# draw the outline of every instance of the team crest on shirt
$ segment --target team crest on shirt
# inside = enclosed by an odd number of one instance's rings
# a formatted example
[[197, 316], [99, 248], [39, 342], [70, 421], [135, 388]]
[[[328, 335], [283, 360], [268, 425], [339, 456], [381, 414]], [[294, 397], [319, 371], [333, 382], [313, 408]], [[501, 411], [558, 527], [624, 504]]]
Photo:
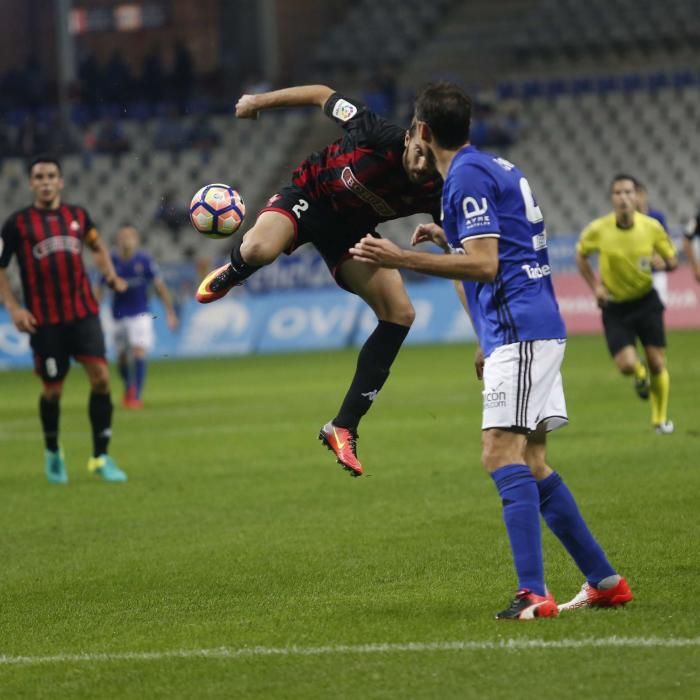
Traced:
[[339, 99], [334, 106], [332, 115], [344, 122], [349, 120], [357, 114], [357, 107], [344, 99]]

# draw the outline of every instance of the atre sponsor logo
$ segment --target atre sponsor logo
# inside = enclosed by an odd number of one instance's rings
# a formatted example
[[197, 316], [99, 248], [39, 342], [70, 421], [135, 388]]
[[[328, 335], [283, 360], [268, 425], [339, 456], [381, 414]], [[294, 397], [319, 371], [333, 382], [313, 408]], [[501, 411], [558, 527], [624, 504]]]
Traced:
[[81, 242], [78, 238], [67, 236], [53, 236], [53, 237], [43, 240], [34, 245], [33, 250], [34, 258], [41, 259], [51, 254], [62, 252], [69, 252], [75, 254], [80, 254], [81, 250]]
[[357, 179], [349, 166], [346, 166], [341, 173], [341, 178], [344, 185], [347, 189], [351, 191], [362, 200], [368, 204], [380, 215], [387, 218], [396, 216], [396, 212], [391, 208], [387, 202], [378, 195], [372, 192], [368, 189]]
[[544, 277], [551, 275], [551, 266], [547, 264], [541, 265], [537, 264], [533, 266], [525, 264], [520, 267], [526, 272], [527, 276], [531, 279], [541, 279]]
[[499, 408], [506, 406], [506, 391], [491, 390], [487, 390], [483, 392], [484, 405], [483, 403], [485, 409]]

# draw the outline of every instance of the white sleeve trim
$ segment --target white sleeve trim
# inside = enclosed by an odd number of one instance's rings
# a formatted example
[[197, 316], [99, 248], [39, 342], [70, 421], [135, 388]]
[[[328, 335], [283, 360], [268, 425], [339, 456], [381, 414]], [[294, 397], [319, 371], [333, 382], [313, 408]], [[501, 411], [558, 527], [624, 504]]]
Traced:
[[460, 238], [460, 242], [468, 239], [493, 238], [501, 238], [500, 233], [484, 233], [486, 234], [468, 235], [468, 234]]

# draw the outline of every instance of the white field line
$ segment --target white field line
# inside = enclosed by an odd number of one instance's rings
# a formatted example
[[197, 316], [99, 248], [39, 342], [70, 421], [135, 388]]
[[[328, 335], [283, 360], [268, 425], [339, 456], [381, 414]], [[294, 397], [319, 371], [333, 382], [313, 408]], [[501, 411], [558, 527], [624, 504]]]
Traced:
[[14, 656], [0, 655], [0, 666], [134, 661], [156, 661], [168, 659], [188, 659], [193, 658], [216, 659], [231, 659], [279, 656], [319, 656], [343, 654], [392, 654], [408, 652], [416, 653], [454, 651], [484, 651], [499, 650], [511, 652], [548, 649], [614, 648], [675, 648], [700, 646], [700, 638], [614, 637], [603, 638], [563, 639], [559, 640], [511, 639], [496, 641], [484, 641], [472, 640], [437, 642], [384, 643], [357, 645], [335, 645], [311, 647], [263, 647], [182, 649], [160, 651], [62, 654], [47, 656]]

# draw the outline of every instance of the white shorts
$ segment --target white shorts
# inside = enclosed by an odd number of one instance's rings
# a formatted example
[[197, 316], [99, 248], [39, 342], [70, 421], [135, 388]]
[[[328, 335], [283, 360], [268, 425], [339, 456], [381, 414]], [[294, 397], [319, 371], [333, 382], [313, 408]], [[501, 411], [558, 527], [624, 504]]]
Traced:
[[568, 419], [560, 369], [564, 356], [566, 341], [553, 339], [520, 342], [499, 347], [485, 360], [484, 371], [483, 411], [482, 430], [492, 428], [511, 429], [526, 433], [533, 431], [542, 423], [547, 432], [568, 424]]
[[135, 347], [140, 348], [147, 352], [151, 351], [153, 347], [155, 338], [154, 334], [153, 319], [150, 313], [142, 313], [135, 316], [121, 318], [114, 321], [114, 339], [115, 349], [118, 354], [124, 353]]

